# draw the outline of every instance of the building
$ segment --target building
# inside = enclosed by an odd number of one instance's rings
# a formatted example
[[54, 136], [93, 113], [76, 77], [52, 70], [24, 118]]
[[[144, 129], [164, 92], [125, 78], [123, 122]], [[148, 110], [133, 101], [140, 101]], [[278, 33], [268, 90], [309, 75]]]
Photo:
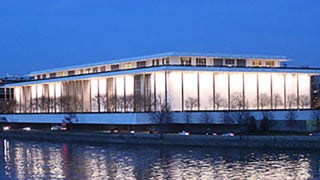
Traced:
[[274, 118], [278, 121], [285, 121], [286, 113], [293, 110], [297, 112], [295, 119], [307, 124], [311, 111], [311, 77], [320, 74], [320, 69], [281, 67], [281, 63], [287, 61], [285, 57], [277, 56], [224, 55], [220, 54], [196, 53], [181, 53], [172, 52], [166, 53], [108, 61], [97, 63], [59, 68], [33, 72], [29, 75], [35, 80], [5, 85], [6, 88], [14, 88], [14, 97], [17, 102], [16, 113], [6, 115], [9, 121], [25, 123], [59, 123], [65, 116], [73, 114], [79, 124], [94, 124], [137, 125], [154, 124], [148, 112], [159, 111], [163, 104], [170, 105], [170, 110], [174, 112], [173, 123], [185, 124], [185, 114], [191, 114], [192, 118], [187, 123], [197, 124], [203, 123], [200, 117], [203, 112], [209, 113], [213, 124], [225, 123], [221, 115], [226, 112], [243, 111], [251, 112], [256, 119], [261, 119], [261, 111], [269, 111], [275, 113]]
[[0, 77], [0, 102], [4, 102], [7, 99], [14, 99], [13, 94], [14, 96], [14, 89], [12, 88], [4, 88], [4, 85], [13, 83], [22, 82], [30, 80], [30, 77], [18, 76], [16, 76], [8, 75], [4, 77]]

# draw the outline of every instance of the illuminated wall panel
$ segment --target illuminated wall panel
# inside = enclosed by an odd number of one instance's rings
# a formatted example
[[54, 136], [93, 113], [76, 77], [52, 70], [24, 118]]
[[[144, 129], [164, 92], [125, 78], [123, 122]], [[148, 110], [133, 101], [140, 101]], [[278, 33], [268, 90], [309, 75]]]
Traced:
[[131, 95], [135, 94], [134, 93], [134, 76], [132, 75], [126, 75], [125, 78], [126, 92], [126, 96]]
[[199, 84], [200, 106], [200, 110], [213, 110], [212, 97], [213, 99], [213, 74], [210, 72], [200, 72], [199, 75]]
[[242, 98], [243, 92], [243, 78], [242, 73], [230, 73], [230, 97], [232, 98], [233, 95], [241, 95]]
[[160, 95], [163, 100], [164, 100], [165, 96], [165, 72], [156, 72], [155, 74], [154, 72], [156, 84], [156, 95]]
[[298, 75], [299, 89], [299, 108], [310, 108], [311, 104], [310, 97], [310, 89], [311, 85], [310, 82], [311, 80], [309, 75], [304, 74], [300, 74]]
[[91, 104], [92, 112], [97, 112], [98, 110], [98, 80], [96, 79], [92, 79], [90, 80], [91, 82], [91, 100], [92, 98]]
[[182, 99], [181, 95], [182, 93], [181, 86], [182, 88], [181, 81], [181, 72], [176, 72], [178, 71], [173, 72], [173, 71], [168, 73], [168, 102], [171, 106], [171, 109], [174, 111], [181, 111], [182, 105]]
[[[216, 101], [220, 101], [219, 102], [220, 106], [219, 109], [216, 108], [216, 110], [225, 110], [228, 109], [228, 74], [226, 73], [218, 73], [220, 74], [215, 74], [215, 97]], [[218, 99], [219, 96], [219, 100]]]
[[285, 92], [284, 89], [285, 85], [284, 84], [285, 80], [284, 79], [284, 75], [282, 74], [272, 74], [272, 89], [273, 93], [272, 98], [273, 102], [272, 100], [273, 109], [283, 109], [284, 107], [284, 96]]
[[297, 75], [295, 74], [286, 74], [286, 100], [285, 105], [286, 103], [286, 108], [296, 108], [297, 106]]
[[[186, 101], [188, 98], [192, 98], [198, 100], [198, 90], [197, 73], [195, 72], [183, 72], [183, 79], [184, 97], [184, 109], [187, 110], [191, 110], [186, 107]], [[198, 107], [193, 107], [192, 110], [198, 110]]]
[[18, 105], [16, 108], [16, 112], [20, 113], [20, 107], [21, 101], [20, 100], [21, 96], [20, 95], [21, 91], [21, 87], [18, 87], [14, 88], [14, 97]]
[[254, 73], [246, 73], [244, 74], [244, 78], [245, 94], [244, 92], [245, 99], [245, 103], [249, 110], [250, 109], [256, 109], [257, 107], [257, 75]]
[[259, 90], [259, 109], [270, 109], [271, 107], [271, 74], [269, 73], [260, 73], [258, 74]]

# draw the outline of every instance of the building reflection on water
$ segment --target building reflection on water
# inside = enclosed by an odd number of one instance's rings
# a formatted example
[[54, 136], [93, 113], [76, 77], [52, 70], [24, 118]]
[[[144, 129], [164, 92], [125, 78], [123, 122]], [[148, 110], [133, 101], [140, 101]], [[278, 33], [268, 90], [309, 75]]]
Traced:
[[33, 142], [13, 140], [2, 140], [1, 147], [1, 157], [0, 161], [1, 175], [0, 179], [106, 179], [191, 179], [259, 179], [263, 179], [267, 178], [278, 179], [304, 179], [319, 178], [319, 156], [316, 152], [294, 151], [284, 150], [280, 151], [233, 149], [188, 148], [168, 147], [135, 146], [119, 145], [105, 145], [105, 146], [63, 143], [59, 144], [43, 142]]

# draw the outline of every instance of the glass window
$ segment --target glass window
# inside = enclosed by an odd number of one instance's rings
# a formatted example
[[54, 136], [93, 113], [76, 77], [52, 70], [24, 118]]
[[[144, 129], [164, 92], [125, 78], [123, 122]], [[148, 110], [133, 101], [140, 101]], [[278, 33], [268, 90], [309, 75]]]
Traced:
[[37, 79], [41, 79], [41, 75], [37, 75]]
[[196, 58], [196, 65], [199, 66], [206, 66], [206, 58]]
[[64, 72], [59, 72], [58, 75], [58, 77], [63, 77], [64, 76]]
[[159, 59], [156, 59], [152, 60], [152, 65], [155, 66], [159, 66]]
[[56, 77], [56, 73], [50, 73], [49, 77], [50, 75], [50, 78], [55, 78]]
[[270, 60], [269, 60], [267, 61], [266, 62], [266, 66], [273, 67], [275, 66], [275, 62]]
[[75, 71], [68, 71], [68, 76], [70, 76], [75, 75]]
[[214, 59], [214, 66], [223, 66], [223, 59]]
[[98, 67], [94, 67], [93, 69], [93, 73], [97, 73], [98, 71]]
[[235, 60], [233, 59], [226, 59], [225, 61], [225, 65], [234, 65], [235, 64]]
[[114, 71], [119, 70], [119, 65], [117, 64], [113, 65], [111, 65], [111, 71]]
[[46, 79], [46, 74], [43, 74], [42, 77], [44, 79]]
[[124, 65], [124, 69], [128, 69], [132, 68], [132, 67], [131, 63], [125, 63]]
[[146, 67], [146, 61], [138, 61], [137, 64], [137, 68]]
[[100, 67], [100, 72], [105, 72], [106, 71], [106, 67], [105, 66], [101, 66], [103, 67]]
[[260, 60], [253, 60], [252, 65], [255, 66], [261, 66], [262, 65], [262, 61]]
[[85, 71], [85, 73], [90, 73], [91, 71], [90, 67], [89, 69], [88, 67]]
[[191, 64], [191, 57], [181, 57], [181, 65], [188, 66], [192, 65]]
[[246, 65], [246, 60], [244, 59], [238, 59], [237, 62], [237, 66], [240, 67], [245, 67]]
[[169, 65], [170, 64], [169, 59], [170, 58], [163, 58], [162, 60], [162, 64], [165, 65]]

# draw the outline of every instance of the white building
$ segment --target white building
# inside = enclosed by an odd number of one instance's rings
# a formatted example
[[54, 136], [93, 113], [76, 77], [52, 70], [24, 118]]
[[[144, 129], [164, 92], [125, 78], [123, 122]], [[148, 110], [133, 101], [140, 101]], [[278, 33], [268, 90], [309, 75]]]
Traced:
[[[5, 87], [14, 89], [14, 96], [17, 103], [16, 114], [8, 115], [7, 119], [17, 122], [37, 122], [52, 123], [61, 122], [61, 118], [67, 113], [76, 113], [80, 124], [148, 124], [153, 123], [146, 112], [159, 110], [159, 103], [152, 103], [156, 100], [169, 104], [176, 117], [174, 121], [178, 123], [183, 123], [180, 117], [184, 111], [192, 111], [198, 117], [200, 112], [209, 112], [214, 118], [213, 123], [222, 123], [218, 113], [236, 110], [247, 110], [257, 114], [261, 110], [268, 110], [278, 112], [284, 112], [290, 110], [305, 110], [300, 112], [305, 113], [311, 106], [310, 96], [311, 92], [311, 76], [320, 74], [320, 70], [307, 68], [306, 69], [281, 67], [281, 62], [286, 61], [286, 57], [209, 54], [195, 53], [180, 53], [170, 52], [145, 56], [67, 67], [38, 71], [30, 73], [34, 80], [26, 82], [10, 84]], [[200, 123], [200, 119], [193, 118], [192, 123]]]

